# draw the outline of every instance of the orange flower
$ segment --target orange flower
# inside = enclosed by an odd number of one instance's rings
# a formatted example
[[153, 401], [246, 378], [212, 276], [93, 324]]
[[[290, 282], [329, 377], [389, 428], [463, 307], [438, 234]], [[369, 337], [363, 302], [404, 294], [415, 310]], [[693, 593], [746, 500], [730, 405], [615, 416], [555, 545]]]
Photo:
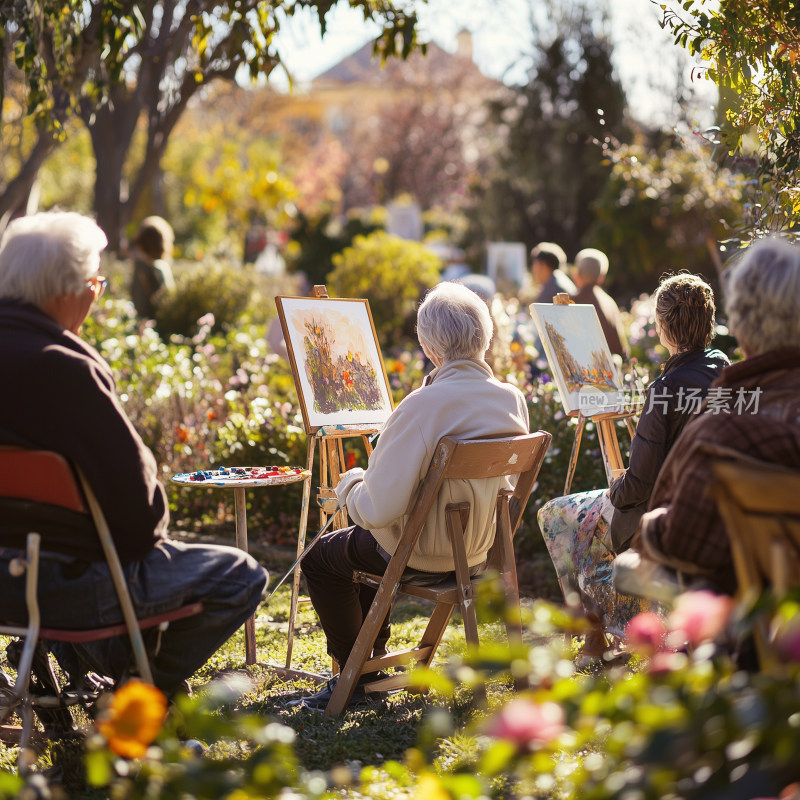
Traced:
[[215, 411], [211, 410], [210, 409], [207, 413], [207, 419], [210, 421], [215, 420], [217, 415], [216, 415]]
[[392, 371], [396, 373], [403, 373], [406, 369], [404, 364], [398, 360], [394, 360], [392, 367]]
[[103, 718], [97, 720], [97, 729], [107, 740], [109, 748], [116, 754], [125, 758], [141, 758], [161, 730], [167, 711], [167, 701], [165, 696], [158, 688], [133, 678], [116, 692]]
[[189, 439], [189, 432], [186, 426], [182, 425], [178, 425], [176, 429], [176, 436], [179, 442], [186, 443]]

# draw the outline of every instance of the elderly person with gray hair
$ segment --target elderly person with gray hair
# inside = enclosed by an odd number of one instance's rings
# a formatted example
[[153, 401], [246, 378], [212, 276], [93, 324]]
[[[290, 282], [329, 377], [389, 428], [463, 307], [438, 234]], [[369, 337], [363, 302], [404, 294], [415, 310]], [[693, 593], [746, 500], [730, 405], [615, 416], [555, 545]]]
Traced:
[[701, 414], [687, 424], [662, 468], [633, 547], [646, 558], [684, 574], [701, 577], [717, 592], [734, 594], [737, 587], [728, 538], [715, 503], [708, 493], [712, 461], [724, 451], [732, 455], [738, 452], [765, 462], [800, 469], [800, 255], [800, 247], [778, 238], [768, 238], [753, 245], [723, 273], [731, 332], [736, 336], [746, 359], [726, 368], [711, 387]]
[[[188, 544], [167, 539], [169, 516], [156, 462], [123, 410], [109, 365], [77, 334], [107, 282], [99, 273], [101, 252], [107, 244], [105, 233], [89, 218], [73, 212], [46, 212], [12, 221], [0, 243], [0, 369], [6, 388], [0, 395], [0, 444], [56, 451], [82, 470], [97, 497], [125, 571], [137, 616], [144, 618], [202, 600], [203, 612], [187, 619], [173, 621], [151, 663], [155, 684], [172, 694], [255, 611], [266, 585], [267, 573], [253, 558], [235, 548]], [[35, 530], [43, 536], [39, 575], [39, 602], [43, 626], [77, 629], [116, 625], [122, 621], [108, 567], [90, 516], [40, 504], [24, 509], [8, 500], [0, 505], [0, 616], [9, 623], [27, 620], [23, 581], [10, 574], [9, 563], [24, 550], [27, 531]], [[96, 642], [52, 645], [60, 664], [76, 684], [89, 669], [119, 681], [133, 662], [126, 636]]]
[[[354, 526], [324, 535], [302, 563], [309, 594], [328, 641], [328, 653], [345, 665], [376, 591], [353, 582], [354, 569], [383, 574], [399, 542], [403, 521], [415, 499], [441, 437], [470, 438], [523, 435], [529, 432], [529, 418], [525, 398], [516, 387], [496, 380], [484, 359], [492, 333], [492, 323], [486, 304], [471, 289], [446, 281], [428, 292], [418, 311], [417, 332], [421, 347], [435, 367], [420, 387], [405, 398], [392, 413], [365, 470], [356, 468], [344, 473], [335, 491], [341, 504], [346, 505]], [[470, 500], [472, 511], [464, 540], [469, 567], [477, 573], [483, 566], [491, 540], [485, 531], [490, 530], [498, 485], [495, 479], [472, 481], [453, 481], [434, 506], [410, 559], [408, 572], [418, 581], [439, 581], [455, 568], [443, 517], [446, 503]], [[307, 707], [325, 708], [335, 686], [335, 677], [318, 694], [294, 702]], [[389, 638], [388, 618], [374, 648], [379, 652]], [[352, 702], [364, 701], [364, 689], [357, 687]], [[374, 676], [362, 676], [361, 684], [368, 683]]]
[[627, 356], [629, 348], [620, 310], [613, 298], [600, 288], [608, 272], [609, 264], [608, 258], [602, 251], [592, 248], [585, 248], [577, 254], [575, 260], [574, 280], [577, 288], [576, 292], [571, 293], [572, 300], [579, 304], [591, 304], [595, 306], [602, 328], [611, 352], [623, 357]]

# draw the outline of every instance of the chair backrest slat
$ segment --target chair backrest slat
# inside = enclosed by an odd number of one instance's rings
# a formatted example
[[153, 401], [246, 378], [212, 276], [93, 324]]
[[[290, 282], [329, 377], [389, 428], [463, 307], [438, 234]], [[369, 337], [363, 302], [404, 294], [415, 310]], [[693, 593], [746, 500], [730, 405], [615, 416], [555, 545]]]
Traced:
[[63, 507], [73, 511], [88, 513], [88, 509], [74, 474], [67, 460], [59, 454], [51, 451], [38, 451], [7, 447], [0, 447], [0, 496], [4, 497], [34, 501]]
[[522, 473], [531, 468], [536, 452], [535, 443], [539, 435], [535, 433], [519, 437], [494, 439], [458, 440], [454, 451], [448, 463], [443, 477], [454, 479], [472, 479], [497, 477]]

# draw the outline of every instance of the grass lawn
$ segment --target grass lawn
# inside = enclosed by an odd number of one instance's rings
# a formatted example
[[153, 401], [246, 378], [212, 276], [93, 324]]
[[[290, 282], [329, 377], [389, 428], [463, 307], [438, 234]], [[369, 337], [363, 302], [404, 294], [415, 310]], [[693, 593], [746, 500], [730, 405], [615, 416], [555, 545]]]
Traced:
[[[303, 769], [327, 771], [341, 764], [356, 773], [364, 766], [380, 767], [385, 761], [402, 760], [407, 750], [418, 742], [431, 709], [444, 704], [457, 726], [476, 712], [471, 691], [458, 689], [454, 697], [443, 698], [434, 691], [424, 695], [401, 691], [354, 710], [337, 719], [323, 718], [322, 713], [288, 706], [288, 701], [316, 690], [313, 679], [284, 679], [269, 669], [269, 665], [284, 666], [290, 597], [290, 587], [284, 584], [275, 596], [260, 605], [256, 622], [257, 666], [245, 667], [243, 630], [236, 633], [190, 680], [195, 693], [202, 693], [209, 682], [224, 675], [248, 675], [251, 688], [237, 701], [237, 709], [290, 726], [297, 734], [293, 747]], [[45, 745], [38, 760], [39, 769], [48, 770], [70, 797], [103, 798], [105, 793], [86, 789], [83, 767], [83, 740]], [[300, 604], [292, 660], [293, 669], [329, 676], [331, 667], [324, 636], [310, 604]], [[431, 606], [424, 602], [402, 597], [393, 609], [391, 649], [416, 645], [428, 620]], [[463, 650], [464, 642], [460, 616], [456, 613], [451, 621], [437, 655], [437, 662]], [[290, 553], [256, 553], [259, 558], [273, 567], [271, 582], [275, 583], [292, 562]], [[506, 639], [502, 624], [481, 625], [481, 643]], [[236, 743], [205, 742], [210, 746], [207, 757], [235, 755]], [[0, 769], [13, 770], [17, 749], [0, 744]], [[510, 686], [497, 681], [488, 691], [491, 705], [511, 691]], [[458, 737], [447, 739], [448, 758], [458, 757]], [[88, 728], [90, 722], [84, 718], [82, 725]]]

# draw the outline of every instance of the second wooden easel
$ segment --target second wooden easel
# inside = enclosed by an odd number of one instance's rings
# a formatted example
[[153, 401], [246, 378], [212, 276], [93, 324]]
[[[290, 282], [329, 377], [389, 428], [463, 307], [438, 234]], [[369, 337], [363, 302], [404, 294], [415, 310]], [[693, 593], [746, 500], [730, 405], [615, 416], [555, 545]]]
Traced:
[[[586, 416], [580, 413], [574, 413], [569, 416], [577, 417], [577, 426], [570, 457], [564, 489], [564, 495], [569, 495], [576, 468], [582, 436], [587, 421], [591, 421], [596, 427], [607, 479], [610, 487], [612, 481], [625, 469], [618, 440], [616, 423], [621, 420], [625, 421], [629, 433], [632, 438], [636, 429], [632, 420], [635, 415], [635, 411], [615, 411], [595, 414]], [[555, 296], [552, 302], [556, 305], [568, 305], [573, 302], [568, 295], [563, 293]]]

